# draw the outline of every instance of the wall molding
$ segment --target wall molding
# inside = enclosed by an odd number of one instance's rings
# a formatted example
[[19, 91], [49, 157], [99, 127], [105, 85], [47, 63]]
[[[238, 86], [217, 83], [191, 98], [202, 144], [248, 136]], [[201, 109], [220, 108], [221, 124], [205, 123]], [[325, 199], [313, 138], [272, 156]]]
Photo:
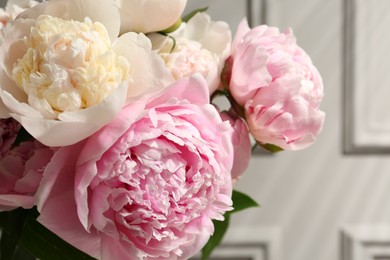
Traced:
[[[215, 259], [222, 260], [283, 260], [281, 247], [280, 228], [274, 227], [230, 227], [221, 245], [215, 249], [210, 259], [211, 260]], [[199, 256], [192, 259], [196, 260], [200, 259]]]
[[267, 1], [269, 0], [247, 0], [247, 5], [246, 3], [247, 9], [247, 16], [250, 27], [253, 27], [261, 24], [265, 24], [267, 20]]
[[343, 137], [344, 153], [356, 153], [362, 150], [357, 147], [354, 143], [354, 98], [353, 100], [354, 92], [354, 72], [353, 68], [354, 54], [354, 30], [355, 26], [354, 21], [355, 21], [354, 12], [355, 7], [354, 0], [344, 0], [344, 25], [343, 32], [344, 30], [343, 47], [343, 66], [344, 84], [343, 103], [344, 107], [343, 122]]
[[[372, 28], [381, 9], [377, 2], [373, 2], [360, 0], [344, 0], [343, 57], [343, 72], [344, 80], [343, 107], [344, 111], [343, 116], [343, 150], [345, 154], [386, 154], [390, 153], [390, 123], [388, 118], [373, 119], [372, 114], [376, 112], [366, 112], [372, 109], [378, 111], [378, 104], [386, 103], [379, 98], [374, 87], [378, 84], [371, 80], [384, 76], [374, 70], [383, 64], [377, 64], [375, 61], [383, 57], [383, 53], [368, 40], [378, 35], [375, 29]], [[386, 74], [389, 79], [382, 79], [389, 81], [390, 77]], [[387, 4], [383, 0], [381, 4]]]
[[358, 226], [347, 226], [341, 229], [341, 260], [379, 260], [390, 259], [390, 226], [386, 224], [386, 225]]

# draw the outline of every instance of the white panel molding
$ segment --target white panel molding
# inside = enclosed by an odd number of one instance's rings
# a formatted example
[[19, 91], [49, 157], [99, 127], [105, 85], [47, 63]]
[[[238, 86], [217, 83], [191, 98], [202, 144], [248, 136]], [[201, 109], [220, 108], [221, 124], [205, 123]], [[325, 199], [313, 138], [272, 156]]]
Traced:
[[266, 23], [267, 7], [266, 8], [267, 2], [267, 0], [247, 0], [247, 15], [248, 21], [251, 27]]
[[390, 153], [390, 115], [388, 111], [390, 108], [387, 96], [390, 95], [390, 75], [387, 71], [389, 56], [387, 49], [390, 40], [387, 36], [387, 29], [385, 25], [390, 21], [385, 10], [390, 9], [390, 1], [386, 0], [367, 1], [365, 0], [344, 0], [344, 83], [344, 153], [350, 153], [371, 154]]
[[342, 260], [367, 260], [390, 259], [390, 225], [376, 225], [374, 226], [348, 226], [343, 228], [341, 232], [341, 252]]
[[[210, 259], [211, 260], [215, 259], [222, 260], [283, 260], [280, 236], [280, 229], [276, 227], [230, 227], [221, 245], [215, 249]], [[201, 257], [196, 257], [192, 260], [197, 260]]]

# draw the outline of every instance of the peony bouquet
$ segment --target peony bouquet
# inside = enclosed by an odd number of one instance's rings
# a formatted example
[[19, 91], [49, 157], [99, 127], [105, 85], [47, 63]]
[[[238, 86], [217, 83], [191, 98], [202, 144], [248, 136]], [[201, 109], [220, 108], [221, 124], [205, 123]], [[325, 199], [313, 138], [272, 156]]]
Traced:
[[[251, 29], [243, 18], [233, 39], [228, 23], [212, 20], [204, 8], [182, 16], [187, 0], [49, 0], [38, 3], [30, 0], [10, 0], [1, 12], [0, 77], [0, 226], [1, 232], [0, 255], [1, 259], [133, 259], [186, 259], [201, 253], [204, 260], [221, 241], [232, 213], [258, 205], [246, 195], [232, 189], [249, 164], [252, 146], [260, 146], [271, 151], [303, 149], [312, 144], [320, 132], [324, 121], [324, 114], [319, 108], [323, 93], [322, 79], [308, 56], [298, 45], [291, 29], [281, 32], [276, 28], [263, 25]], [[216, 97], [225, 97], [230, 105], [222, 110], [215, 104]]]

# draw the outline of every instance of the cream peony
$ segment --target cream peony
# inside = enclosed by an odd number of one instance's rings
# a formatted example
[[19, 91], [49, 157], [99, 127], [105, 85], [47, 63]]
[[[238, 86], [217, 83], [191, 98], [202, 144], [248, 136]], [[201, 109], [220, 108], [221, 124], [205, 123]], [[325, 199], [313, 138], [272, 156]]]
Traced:
[[94, 23], [88, 18], [83, 22], [65, 20], [50, 16], [39, 16], [31, 30], [31, 34], [24, 40], [27, 50], [23, 57], [14, 63], [11, 75], [17, 86], [27, 94], [29, 104], [47, 118], [57, 119], [60, 113], [79, 110], [98, 104], [114, 91], [120, 82], [129, 79], [130, 64], [124, 57], [116, 55], [113, 49], [105, 27], [100, 23]]
[[229, 26], [224, 22], [217, 22], [211, 21], [210, 17], [205, 13], [198, 13], [186, 23], [183, 23], [180, 28], [167, 36], [157, 33], [147, 35], [151, 40], [153, 45], [153, 49], [157, 50], [160, 55], [176, 80], [193, 75], [200, 72], [206, 80], [211, 94], [220, 86], [220, 75], [225, 61], [230, 54], [231, 32]]
[[132, 32], [141, 32], [146, 33], [160, 31], [166, 29], [176, 23], [179, 20], [188, 0], [171, 0], [167, 1], [155, 0], [116, 0], [116, 3], [119, 9], [121, 17], [121, 33]]
[[[119, 31], [119, 13], [111, 1], [103, 1], [98, 4], [91, 0], [73, 0], [67, 1], [53, 0], [35, 6], [24, 13], [5, 30], [4, 42], [0, 50], [1, 67], [0, 74], [2, 81], [0, 96], [4, 105], [0, 109], [0, 117], [11, 116], [18, 120], [28, 132], [41, 142], [50, 146], [61, 146], [75, 143], [87, 137], [111, 120], [120, 110], [125, 103], [127, 97], [134, 97], [151, 91], [150, 86], [163, 86], [170, 82], [171, 78], [158, 55], [152, 52], [150, 41], [143, 35], [129, 33], [117, 38]], [[139, 60], [143, 60], [143, 66], [138, 66]]]

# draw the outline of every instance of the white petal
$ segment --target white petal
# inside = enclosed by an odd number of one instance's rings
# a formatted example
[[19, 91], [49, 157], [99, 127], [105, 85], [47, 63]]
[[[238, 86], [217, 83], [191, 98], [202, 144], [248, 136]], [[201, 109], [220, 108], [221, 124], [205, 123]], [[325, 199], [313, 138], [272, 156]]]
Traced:
[[[3, 70], [0, 70], [0, 93], [4, 92], [4, 91], [8, 92], [8, 95], [4, 93], [6, 99], [10, 98], [8, 97], [9, 93], [11, 93], [13, 99], [13, 97], [14, 97], [19, 100], [24, 101], [26, 100], [26, 95], [15, 85], [13, 81], [10, 80]], [[1, 93], [0, 95], [0, 118], [7, 118], [9, 117], [9, 113], [11, 112], [4, 102], [3, 102], [1, 98]], [[15, 101], [10, 101], [9, 103], [13, 104], [14, 102]]]
[[147, 36], [150, 40], [152, 44], [154, 50], [159, 50], [163, 48], [167, 43], [169, 41], [169, 37], [166, 36], [162, 34], [158, 33], [151, 33], [147, 35]]
[[144, 34], [126, 33], [119, 38], [114, 44], [113, 48], [117, 54], [126, 57], [131, 65], [131, 82], [129, 82], [128, 97], [133, 97], [144, 94], [148, 92], [168, 86], [173, 80], [171, 75], [160, 56], [155, 52], [151, 50], [151, 42]]
[[90, 108], [76, 112], [69, 112], [63, 113], [58, 117], [64, 121], [28, 117], [18, 114], [11, 114], [11, 116], [21, 123], [23, 126], [31, 135], [42, 143], [48, 146], [67, 146], [78, 142], [86, 138], [94, 133], [114, 118], [116, 114], [120, 111], [126, 98], [127, 84], [122, 84], [114, 93], [99, 104]]
[[17, 60], [22, 58], [26, 52], [27, 48], [24, 41], [24, 37], [28, 36], [31, 31], [31, 27], [35, 24], [35, 20], [17, 20], [10, 26], [5, 27], [4, 34], [4, 40], [1, 46], [0, 57], [1, 66], [5, 71], [10, 78], [11, 76], [13, 67]]
[[167, 1], [159, 0], [116, 0], [121, 16], [121, 33], [132, 32], [142, 32], [144, 33], [160, 31], [166, 29], [175, 23], [180, 17], [186, 5], [187, 0], [171, 0]]
[[[230, 53], [231, 33], [229, 26], [227, 23], [220, 21], [215, 22], [211, 20], [209, 15], [205, 13], [197, 13], [194, 17], [190, 19], [186, 26], [184, 30], [180, 30], [180, 34], [186, 38], [200, 42], [202, 45], [202, 47], [212, 52], [222, 56], [222, 59], [226, 59]], [[175, 32], [171, 34], [175, 37]]]
[[27, 96], [25, 92], [18, 87], [17, 86], [14, 81], [13, 81], [6, 75], [4, 71], [0, 69], [0, 86], [1, 90], [5, 91], [9, 93], [16, 99], [20, 102], [27, 102]]
[[6, 118], [10, 117], [9, 113], [11, 112], [8, 109], [0, 99], [0, 118]]
[[13, 114], [18, 114], [34, 118], [42, 119], [42, 115], [28, 104], [20, 102], [14, 98], [11, 94], [5, 91], [0, 91], [0, 96], [5, 105], [11, 110]]
[[51, 0], [37, 5], [23, 13], [18, 17], [23, 18], [27, 18], [36, 19], [40, 15], [45, 14], [61, 18], [65, 20], [74, 20], [83, 21], [87, 16], [93, 21], [101, 22], [106, 28], [110, 36], [111, 41], [113, 41], [118, 37], [120, 28], [120, 16], [117, 8], [112, 0], [101, 0], [97, 1], [93, 0], [69, 0], [65, 1], [61, 0]]
[[88, 121], [92, 124], [100, 125], [105, 124], [112, 120], [122, 108], [126, 100], [127, 84], [128, 83], [124, 82], [118, 86], [118, 87], [111, 95], [106, 98], [100, 103], [94, 106], [81, 110], [74, 112], [65, 112], [61, 113], [58, 117], [60, 121], [67, 122], [83, 122]]

